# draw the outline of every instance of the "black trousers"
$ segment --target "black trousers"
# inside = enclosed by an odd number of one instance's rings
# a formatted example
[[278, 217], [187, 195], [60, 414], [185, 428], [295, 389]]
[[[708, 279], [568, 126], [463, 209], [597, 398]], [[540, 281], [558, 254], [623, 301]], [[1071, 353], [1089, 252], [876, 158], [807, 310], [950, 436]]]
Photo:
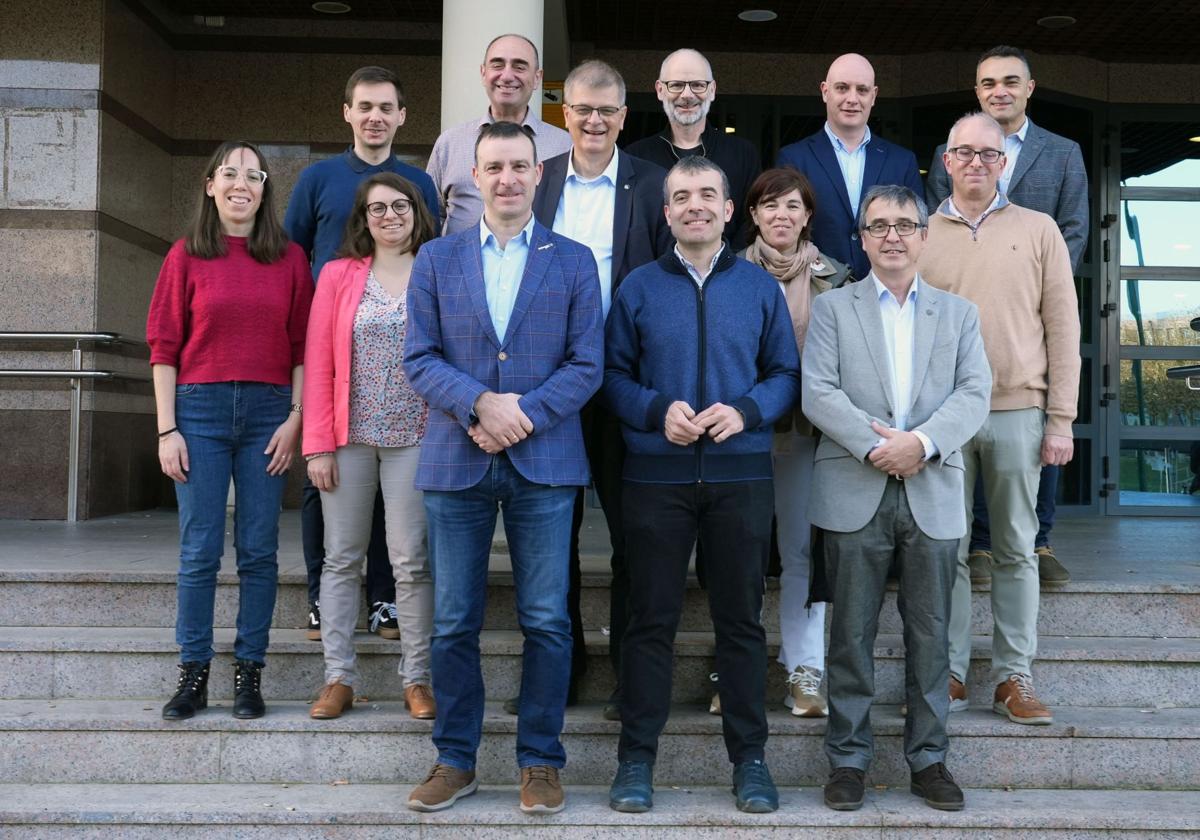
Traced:
[[[302, 543], [307, 573], [308, 599], [311, 604], [319, 601], [321, 572], [325, 558], [324, 537], [324, 525], [320, 493], [306, 476], [302, 494], [301, 513]], [[367, 553], [366, 578], [366, 599], [369, 604], [380, 601], [395, 604], [395, 583], [387, 547], [382, 491], [377, 491], [370, 540]]]
[[767, 732], [765, 693], [767, 661], [765, 634], [760, 619], [771, 532], [773, 486], [770, 480], [723, 483], [667, 484], [623, 483], [622, 505], [630, 588], [630, 619], [622, 645], [622, 727], [618, 760], [655, 761], [658, 738], [669, 716], [674, 639], [681, 614], [692, 547], [698, 540], [705, 548], [709, 606], [716, 637], [716, 664], [725, 742], [731, 763], [763, 759]]

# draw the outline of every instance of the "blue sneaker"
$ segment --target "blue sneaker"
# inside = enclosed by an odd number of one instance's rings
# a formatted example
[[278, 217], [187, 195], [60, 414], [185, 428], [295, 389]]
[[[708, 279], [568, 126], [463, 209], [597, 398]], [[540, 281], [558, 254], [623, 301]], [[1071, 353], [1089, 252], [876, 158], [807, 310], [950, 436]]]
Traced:
[[739, 810], [750, 813], [766, 813], [776, 811], [779, 806], [778, 792], [766, 764], [762, 760], [745, 761], [735, 766], [733, 772], [733, 791], [736, 796], [736, 803]]
[[610, 807], [616, 811], [628, 813], [641, 813], [649, 810], [652, 806], [652, 766], [649, 762], [633, 761], [621, 761], [610, 789]]

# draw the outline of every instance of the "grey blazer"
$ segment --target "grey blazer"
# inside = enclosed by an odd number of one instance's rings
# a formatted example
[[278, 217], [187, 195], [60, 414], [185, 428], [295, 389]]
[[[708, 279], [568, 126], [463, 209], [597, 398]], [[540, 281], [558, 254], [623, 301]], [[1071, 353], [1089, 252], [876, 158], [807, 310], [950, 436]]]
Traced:
[[[867, 280], [827, 292], [815, 297], [801, 365], [803, 412], [823, 434], [816, 451], [809, 511], [812, 524], [830, 531], [849, 532], [865, 527], [877, 510], [888, 478], [866, 459], [880, 437], [869, 427], [872, 420], [891, 426], [895, 405], [891, 388], [890, 363], [874, 281]], [[956, 539], [967, 533], [962, 446], [978, 431], [988, 416], [992, 377], [979, 330], [978, 311], [974, 303], [921, 282], [915, 304], [912, 404], [909, 414], [909, 430], [919, 430], [930, 437], [938, 453], [917, 475], [905, 480], [906, 496], [916, 524], [931, 539]]]
[[[1008, 199], [1017, 205], [1042, 212], [1054, 218], [1066, 242], [1074, 272], [1079, 270], [1087, 244], [1089, 211], [1087, 174], [1079, 145], [1073, 141], [1048, 131], [1031, 122], [1016, 163], [1016, 168], [1009, 183]], [[926, 185], [926, 198], [931, 214], [951, 192], [952, 186], [943, 162], [944, 144], [938, 146], [929, 167]]]

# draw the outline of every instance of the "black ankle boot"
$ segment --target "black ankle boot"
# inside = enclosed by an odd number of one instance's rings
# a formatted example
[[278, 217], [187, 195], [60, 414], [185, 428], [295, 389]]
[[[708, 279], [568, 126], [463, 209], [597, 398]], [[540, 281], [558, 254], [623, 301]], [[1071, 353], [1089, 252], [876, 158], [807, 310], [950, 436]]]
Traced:
[[196, 712], [207, 707], [207, 686], [210, 668], [209, 663], [190, 662], [177, 665], [180, 673], [176, 694], [163, 706], [162, 717], [167, 720], [183, 720], [193, 717]]
[[261, 671], [264, 665], [248, 660], [237, 660], [235, 664], [233, 716], [240, 719], [250, 719], [262, 717], [265, 713], [265, 706], [261, 693]]

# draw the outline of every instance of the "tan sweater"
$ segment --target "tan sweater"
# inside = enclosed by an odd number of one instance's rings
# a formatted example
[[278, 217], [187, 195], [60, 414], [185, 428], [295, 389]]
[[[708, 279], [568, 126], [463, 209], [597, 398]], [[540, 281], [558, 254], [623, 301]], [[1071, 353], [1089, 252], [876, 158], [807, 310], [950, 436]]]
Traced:
[[989, 214], [975, 231], [963, 220], [937, 212], [931, 216], [928, 239], [919, 261], [920, 276], [934, 286], [966, 298], [978, 305], [984, 346], [993, 371], [992, 411], [1040, 407], [1047, 411], [1046, 433], [1071, 437], [1076, 410], [1081, 364], [1079, 349], [1080, 331], [1077, 297], [1067, 247], [1052, 217], [1010, 203]]

